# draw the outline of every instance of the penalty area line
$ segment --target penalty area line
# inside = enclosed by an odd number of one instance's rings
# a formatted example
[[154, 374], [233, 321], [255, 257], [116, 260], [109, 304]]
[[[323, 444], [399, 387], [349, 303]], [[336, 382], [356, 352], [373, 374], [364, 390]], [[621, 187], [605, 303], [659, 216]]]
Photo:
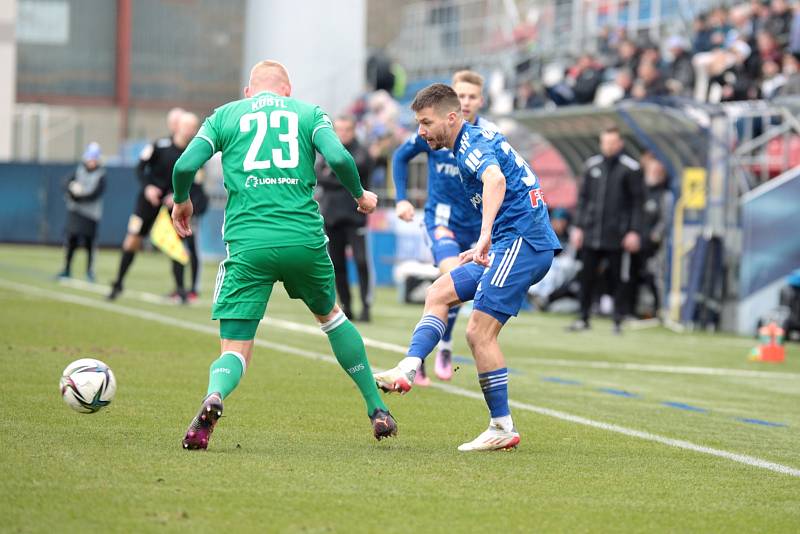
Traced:
[[[663, 436], [587, 418], [564, 412], [509, 399], [510, 406], [518, 409], [561, 420], [652, 442], [721, 458], [742, 464], [800, 478], [800, 469], [776, 463], [756, 457], [704, 446], [687, 441]], [[60, 301], [112, 312], [131, 317], [203, 333], [218, 337], [218, 328], [180, 319], [149, 311], [124, 306], [68, 293], [58, 293], [31, 285], [0, 279], [0, 286], [20, 293], [37, 296], [46, 299]], [[255, 338], [255, 345], [313, 360], [319, 360], [339, 365], [332, 356]], [[454, 395], [484, 401], [483, 394], [451, 385], [434, 383], [432, 387]]]

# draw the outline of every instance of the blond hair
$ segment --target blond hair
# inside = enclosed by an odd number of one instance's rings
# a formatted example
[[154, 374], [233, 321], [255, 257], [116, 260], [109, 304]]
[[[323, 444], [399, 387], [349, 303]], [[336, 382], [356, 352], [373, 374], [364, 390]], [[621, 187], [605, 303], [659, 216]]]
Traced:
[[482, 89], [484, 84], [484, 78], [478, 73], [474, 71], [468, 70], [462, 70], [455, 73], [452, 78], [452, 84], [455, 85], [456, 83], [463, 82], [469, 83], [477, 86]]
[[278, 87], [282, 84], [290, 85], [290, 81], [288, 71], [282, 63], [272, 60], [262, 60], [254, 65], [251, 69], [250, 73], [249, 84], [252, 88], [274, 89]]

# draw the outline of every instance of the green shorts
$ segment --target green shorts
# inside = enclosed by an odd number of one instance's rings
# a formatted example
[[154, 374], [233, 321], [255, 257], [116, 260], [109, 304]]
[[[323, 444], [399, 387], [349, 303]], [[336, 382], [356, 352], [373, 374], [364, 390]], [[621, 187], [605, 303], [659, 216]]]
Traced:
[[334, 271], [327, 249], [327, 244], [301, 245], [247, 250], [234, 254], [220, 263], [213, 298], [212, 319], [262, 319], [275, 281], [282, 281], [290, 297], [302, 300], [315, 315], [327, 315], [333, 309], [336, 299]]

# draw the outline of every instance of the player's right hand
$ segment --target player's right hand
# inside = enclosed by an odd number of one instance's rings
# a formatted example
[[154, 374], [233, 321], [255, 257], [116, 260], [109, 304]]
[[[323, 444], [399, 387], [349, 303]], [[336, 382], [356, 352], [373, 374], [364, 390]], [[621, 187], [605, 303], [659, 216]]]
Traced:
[[153, 207], [157, 207], [161, 204], [162, 190], [156, 186], [151, 184], [146, 186], [144, 190], [144, 197]]
[[395, 210], [397, 217], [406, 222], [410, 222], [413, 220], [415, 213], [415, 209], [413, 205], [407, 200], [401, 200], [396, 203]]
[[358, 206], [357, 210], [362, 213], [367, 214], [374, 212], [377, 206], [378, 198], [376, 194], [368, 190], [364, 190], [363, 195], [356, 200]]
[[172, 213], [172, 219], [173, 225], [177, 233], [181, 237], [187, 237], [192, 235], [191, 222], [191, 218], [193, 214], [193, 204], [189, 198], [185, 202], [173, 204]]

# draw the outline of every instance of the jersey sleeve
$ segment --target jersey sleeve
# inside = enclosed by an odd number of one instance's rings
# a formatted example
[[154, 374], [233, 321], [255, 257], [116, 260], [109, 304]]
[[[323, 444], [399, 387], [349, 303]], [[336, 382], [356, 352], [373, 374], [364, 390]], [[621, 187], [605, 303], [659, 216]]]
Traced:
[[478, 180], [482, 181], [482, 175], [489, 166], [495, 165], [502, 168], [498, 160], [498, 156], [496, 153], [496, 143], [492, 143], [487, 141], [480, 140], [471, 146], [469, 151], [467, 151], [465, 159], [465, 165]]
[[191, 187], [197, 172], [214, 153], [214, 149], [204, 140], [198, 134], [190, 143], [174, 165], [172, 178], [173, 188], [173, 198], [175, 203], [180, 203], [186, 201], [189, 197]]
[[396, 200], [400, 201], [407, 199], [408, 162], [422, 152], [427, 152], [427, 142], [416, 134], [414, 134], [395, 150], [392, 159], [392, 174], [396, 190]]
[[330, 117], [318, 106], [314, 108], [313, 117], [311, 128], [311, 139], [313, 145], [317, 134], [322, 128], [328, 128], [333, 129], [333, 125]]
[[209, 144], [212, 150], [212, 154], [222, 150], [222, 142], [221, 129], [219, 125], [220, 117], [221, 114], [218, 108], [212, 115], [206, 118], [195, 137], [201, 139]]

